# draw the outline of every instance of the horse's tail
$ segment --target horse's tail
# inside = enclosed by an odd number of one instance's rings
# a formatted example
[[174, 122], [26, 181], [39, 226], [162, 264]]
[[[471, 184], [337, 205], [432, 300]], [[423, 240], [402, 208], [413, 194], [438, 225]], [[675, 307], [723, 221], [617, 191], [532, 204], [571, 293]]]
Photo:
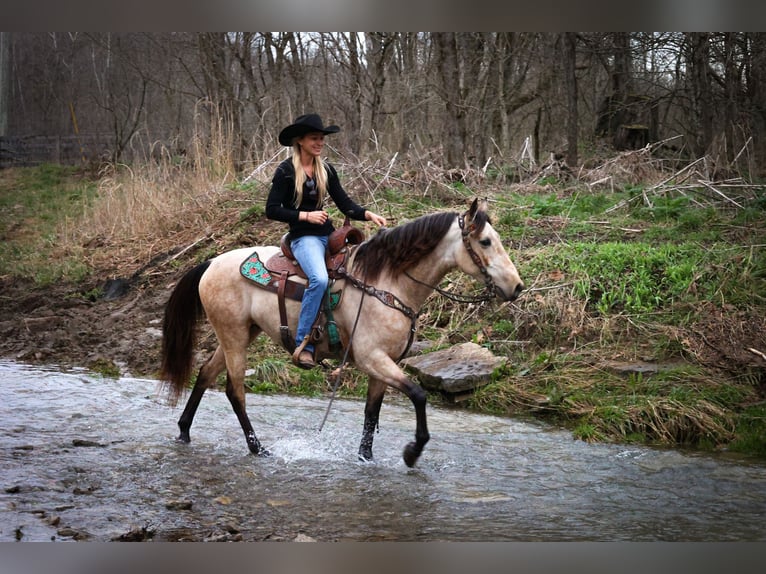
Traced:
[[179, 281], [171, 294], [166, 306], [163, 320], [160, 378], [168, 392], [169, 402], [175, 405], [190, 379], [192, 372], [193, 353], [196, 345], [196, 328], [198, 320], [204, 315], [204, 310], [199, 294], [198, 288], [202, 276], [209, 266], [211, 261], [206, 261], [186, 273]]

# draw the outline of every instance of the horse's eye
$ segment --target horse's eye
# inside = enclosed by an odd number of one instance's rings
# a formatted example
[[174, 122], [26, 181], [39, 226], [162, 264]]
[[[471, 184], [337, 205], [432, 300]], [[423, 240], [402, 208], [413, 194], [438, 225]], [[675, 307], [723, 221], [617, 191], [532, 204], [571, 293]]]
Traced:
[[488, 238], [484, 238], [479, 241], [480, 245], [481, 245], [484, 247], [489, 247], [491, 244], [491, 240]]

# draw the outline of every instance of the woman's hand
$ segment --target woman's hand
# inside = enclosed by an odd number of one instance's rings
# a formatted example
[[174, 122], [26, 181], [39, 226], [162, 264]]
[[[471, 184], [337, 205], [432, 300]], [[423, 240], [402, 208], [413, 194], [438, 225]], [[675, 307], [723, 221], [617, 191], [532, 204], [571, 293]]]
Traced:
[[385, 218], [368, 210], [365, 213], [365, 219], [374, 223], [380, 227], [384, 227], [387, 223]]
[[318, 211], [299, 212], [299, 219], [313, 224], [320, 225], [324, 224], [328, 220], [328, 213], [322, 210], [316, 210]]

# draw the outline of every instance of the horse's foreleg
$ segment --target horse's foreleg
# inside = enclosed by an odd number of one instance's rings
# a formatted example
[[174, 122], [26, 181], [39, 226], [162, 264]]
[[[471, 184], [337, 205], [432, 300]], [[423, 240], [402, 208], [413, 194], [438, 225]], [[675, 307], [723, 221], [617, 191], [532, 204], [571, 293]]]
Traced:
[[416, 417], [416, 423], [415, 440], [407, 444], [404, 449], [403, 456], [405, 462], [409, 467], [413, 467], [430, 437], [427, 426], [426, 407], [427, 393], [421, 386], [409, 379], [390, 357], [370, 354], [366, 358], [365, 364], [361, 365], [357, 361], [357, 366], [362, 366], [370, 377], [370, 384], [376, 385], [368, 390], [368, 400], [365, 409], [365, 428], [360, 453], [365, 446], [365, 439], [369, 439], [370, 453], [371, 453], [372, 434], [374, 430], [373, 420], [376, 424], [380, 407], [380, 403], [375, 404], [376, 393], [380, 391], [376, 387], [381, 383], [397, 389], [409, 397], [415, 407]]
[[415, 407], [416, 417], [416, 424], [415, 441], [408, 443], [405, 447], [403, 453], [404, 460], [408, 467], [413, 467], [422, 452], [425, 445], [430, 440], [430, 435], [427, 428], [426, 412], [425, 408], [426, 404], [427, 393], [417, 384], [408, 381], [403, 387], [403, 391], [410, 399]]
[[372, 448], [374, 439], [374, 434], [378, 426], [380, 411], [384, 396], [386, 387], [385, 383], [377, 379], [370, 377], [368, 383], [367, 401], [365, 407], [365, 417], [362, 437], [359, 449], [358, 456], [361, 461], [371, 461], [373, 458]]
[[195, 415], [204, 393], [206, 389], [214, 385], [218, 375], [225, 367], [223, 352], [219, 346], [213, 355], [201, 368], [194, 386], [183, 412], [178, 421], [180, 432], [177, 440], [186, 443], [190, 443], [190, 436], [189, 432]]

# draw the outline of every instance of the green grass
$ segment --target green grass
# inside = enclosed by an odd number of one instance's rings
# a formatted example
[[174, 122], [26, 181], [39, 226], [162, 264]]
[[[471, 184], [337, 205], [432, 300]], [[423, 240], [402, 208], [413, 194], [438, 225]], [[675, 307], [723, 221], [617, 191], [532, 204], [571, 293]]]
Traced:
[[766, 433], [764, 433], [764, 427], [766, 427], [766, 404], [760, 404], [746, 407], [745, 407], [738, 418], [736, 429], [736, 437], [731, 443], [728, 448], [733, 452], [744, 453], [761, 457], [766, 458]]
[[96, 197], [96, 183], [79, 177], [76, 168], [45, 164], [37, 167], [14, 170], [14, 176], [3, 178], [0, 187], [0, 210], [5, 214], [0, 220], [0, 276], [13, 276], [33, 279], [36, 283], [44, 285], [61, 279], [75, 281], [82, 280], [88, 272], [87, 266], [76, 256], [65, 258], [54, 256], [53, 252], [67, 223], [71, 225], [81, 216], [85, 205]]

